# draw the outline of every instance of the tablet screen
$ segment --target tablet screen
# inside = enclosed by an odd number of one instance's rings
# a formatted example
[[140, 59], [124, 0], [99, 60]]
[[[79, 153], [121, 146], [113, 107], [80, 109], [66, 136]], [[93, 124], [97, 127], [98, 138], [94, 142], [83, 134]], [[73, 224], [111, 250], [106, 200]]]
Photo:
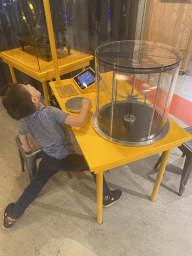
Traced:
[[91, 70], [87, 70], [85, 71], [78, 76], [74, 77], [75, 80], [80, 87], [81, 89], [85, 89], [86, 88], [90, 85], [95, 82], [95, 75], [93, 71]]

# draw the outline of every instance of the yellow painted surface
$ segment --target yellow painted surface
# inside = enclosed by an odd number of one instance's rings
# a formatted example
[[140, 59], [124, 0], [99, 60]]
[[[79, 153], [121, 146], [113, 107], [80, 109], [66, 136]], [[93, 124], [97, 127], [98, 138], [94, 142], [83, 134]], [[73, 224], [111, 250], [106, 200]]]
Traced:
[[[18, 48], [6, 51], [0, 53], [0, 57], [2, 58], [4, 62], [21, 71], [36, 79], [41, 82], [50, 80], [54, 78], [55, 76], [54, 66], [52, 61], [47, 62], [45, 55], [42, 54], [37, 57], [35, 53], [35, 48], [30, 46], [26, 46], [24, 51], [20, 48]], [[66, 49], [62, 50], [64, 51], [60, 51], [58, 58], [58, 62], [59, 74], [62, 75], [67, 73], [84, 67], [88, 65], [90, 60], [93, 59], [93, 56], [88, 54], [73, 50], [71, 50], [71, 55], [68, 55]]]
[[[47, 87], [45, 82], [51, 80], [56, 77], [56, 73], [54, 67], [56, 65], [55, 61], [53, 64], [53, 61], [47, 62], [45, 55], [39, 54], [37, 59], [35, 48], [30, 46], [25, 46], [25, 52], [20, 48], [18, 48], [6, 51], [0, 53], [0, 57], [4, 60], [3, 61], [9, 65], [12, 78], [14, 83], [16, 80], [13, 67], [43, 83], [43, 87], [46, 104], [51, 105], [49, 100]], [[68, 55], [65, 50], [59, 52], [60, 56], [58, 56], [58, 62], [57, 64], [59, 72], [59, 75], [63, 75], [68, 73], [85, 67], [89, 65], [89, 61], [94, 57], [91, 55], [82, 53], [82, 52], [71, 50], [71, 55]], [[56, 80], [60, 83], [59, 79]]]
[[[92, 102], [92, 107], [89, 112], [87, 120], [83, 127], [72, 127], [72, 130], [81, 149], [87, 161], [91, 171], [98, 173], [121, 165], [156, 154], [179, 146], [183, 143], [191, 139], [192, 136], [177, 124], [173, 120], [169, 119], [170, 123], [170, 130], [166, 136], [163, 139], [156, 143], [148, 146], [131, 146], [123, 145], [111, 142], [98, 135], [92, 126], [91, 119], [93, 113], [96, 107], [95, 103], [96, 99], [96, 93], [89, 93], [82, 96], [89, 98]], [[67, 112], [65, 108], [65, 102], [70, 98], [60, 98], [56, 90], [55, 90], [53, 82], [50, 84], [53, 91], [62, 110]], [[82, 95], [79, 93], [80, 97]]]
[[91, 171], [94, 171], [95, 173], [116, 167], [146, 157], [174, 148], [179, 146], [186, 141], [191, 140], [192, 136], [170, 119], [170, 130], [164, 139], [154, 144], [147, 146], [138, 147], [130, 146], [126, 146], [107, 141], [96, 133], [92, 126], [91, 121], [90, 114], [85, 126], [81, 128], [72, 128], [73, 132], [90, 167]]

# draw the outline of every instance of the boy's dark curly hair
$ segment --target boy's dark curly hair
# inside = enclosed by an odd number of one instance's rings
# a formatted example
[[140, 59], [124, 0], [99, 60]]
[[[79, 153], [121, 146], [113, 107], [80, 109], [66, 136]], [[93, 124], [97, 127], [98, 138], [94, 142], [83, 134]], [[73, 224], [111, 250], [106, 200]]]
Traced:
[[35, 112], [36, 110], [36, 108], [32, 101], [31, 94], [20, 85], [19, 84], [11, 83], [13, 84], [9, 84], [8, 88], [5, 94], [6, 95], [2, 97], [2, 103], [4, 107], [7, 111], [8, 113], [13, 119], [18, 120], [31, 114]]

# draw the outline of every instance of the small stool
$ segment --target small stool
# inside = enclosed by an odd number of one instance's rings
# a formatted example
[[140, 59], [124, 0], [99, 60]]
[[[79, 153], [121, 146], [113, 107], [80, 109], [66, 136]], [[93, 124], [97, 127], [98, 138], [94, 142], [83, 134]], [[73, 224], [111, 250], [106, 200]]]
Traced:
[[[186, 157], [182, 173], [180, 185], [179, 191], [179, 195], [180, 197], [183, 193], [188, 182], [190, 175], [190, 174], [192, 170], [192, 140], [189, 141], [184, 143], [180, 146], [178, 148], [183, 152], [183, 156], [187, 156]], [[162, 157], [162, 154], [161, 156], [158, 160], [154, 167], [156, 169], [159, 165], [161, 161]], [[184, 129], [189, 133], [192, 134], [192, 126]]]
[[[21, 171], [23, 172], [25, 171], [24, 167], [26, 166], [26, 168], [28, 172], [30, 180], [31, 182], [34, 177], [36, 173], [37, 169], [37, 160], [41, 158], [41, 150], [39, 145], [33, 138], [29, 136], [29, 140], [33, 142], [32, 143], [34, 147], [32, 151], [28, 153], [24, 151], [23, 147], [22, 149], [22, 144], [20, 140], [19, 135], [17, 135], [15, 139], [19, 153], [21, 164]], [[72, 176], [70, 172], [68, 171], [66, 171], [67, 175], [71, 180]]]

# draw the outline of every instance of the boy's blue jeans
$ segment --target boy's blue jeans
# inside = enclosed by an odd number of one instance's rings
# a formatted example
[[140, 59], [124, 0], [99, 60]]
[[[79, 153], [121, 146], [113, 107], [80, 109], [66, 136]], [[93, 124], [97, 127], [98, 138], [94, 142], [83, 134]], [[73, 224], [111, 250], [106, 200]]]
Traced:
[[[20, 217], [24, 212], [29, 205], [29, 204], [33, 202], [46, 183], [47, 183], [50, 178], [59, 171], [84, 171], [89, 170], [89, 168], [83, 156], [82, 155], [74, 154], [69, 155], [63, 159], [57, 159], [52, 157], [48, 155], [44, 152], [42, 150], [42, 158], [39, 164], [39, 167], [37, 172], [34, 178], [31, 182], [25, 189], [21, 196], [20, 197], [17, 201], [13, 210], [10, 216], [11, 218], [16, 219]], [[110, 193], [110, 191], [104, 177], [103, 182], [103, 197], [104, 197]], [[96, 176], [93, 172], [92, 174], [95, 181], [96, 183]]]

